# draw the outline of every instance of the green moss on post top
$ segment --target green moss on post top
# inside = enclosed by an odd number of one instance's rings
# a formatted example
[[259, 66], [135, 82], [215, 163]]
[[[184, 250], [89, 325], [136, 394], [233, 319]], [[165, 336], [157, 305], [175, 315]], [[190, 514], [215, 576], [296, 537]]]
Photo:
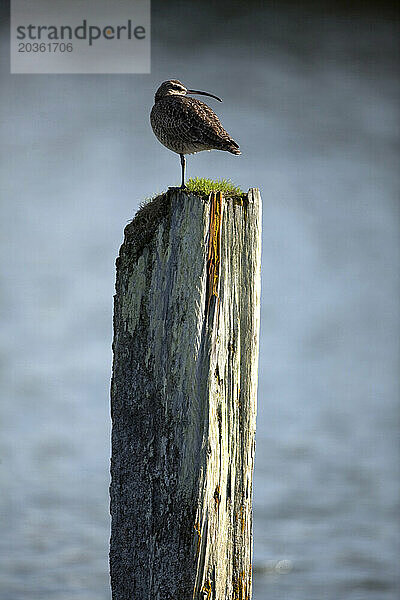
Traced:
[[196, 178], [190, 178], [186, 183], [186, 191], [195, 194], [203, 196], [207, 196], [212, 192], [221, 191], [226, 197], [239, 197], [245, 195], [242, 189], [234, 184], [231, 180], [224, 179], [218, 180], [213, 180], [206, 178], [194, 177]]

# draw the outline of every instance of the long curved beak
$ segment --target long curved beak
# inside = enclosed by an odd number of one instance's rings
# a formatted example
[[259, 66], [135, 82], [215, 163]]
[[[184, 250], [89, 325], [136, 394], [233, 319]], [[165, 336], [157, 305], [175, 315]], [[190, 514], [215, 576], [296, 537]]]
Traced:
[[187, 90], [187, 93], [190, 94], [195, 94], [207, 96], [214, 98], [219, 101], [222, 102], [222, 100], [218, 97], [215, 95], [203, 91], [193, 90]]

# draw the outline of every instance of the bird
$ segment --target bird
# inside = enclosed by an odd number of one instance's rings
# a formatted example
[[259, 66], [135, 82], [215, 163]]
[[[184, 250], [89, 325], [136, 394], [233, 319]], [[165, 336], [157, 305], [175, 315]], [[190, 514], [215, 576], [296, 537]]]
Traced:
[[218, 117], [210, 107], [200, 100], [188, 96], [188, 94], [204, 95], [222, 102], [219, 97], [207, 92], [189, 89], [178, 80], [172, 79], [163, 82], [156, 91], [154, 102], [150, 116], [150, 121], [154, 134], [163, 145], [180, 156], [182, 180], [180, 188], [185, 190], [185, 155], [192, 154], [202, 151], [215, 149], [229, 152], [235, 155], [240, 155], [239, 145], [223, 127]]

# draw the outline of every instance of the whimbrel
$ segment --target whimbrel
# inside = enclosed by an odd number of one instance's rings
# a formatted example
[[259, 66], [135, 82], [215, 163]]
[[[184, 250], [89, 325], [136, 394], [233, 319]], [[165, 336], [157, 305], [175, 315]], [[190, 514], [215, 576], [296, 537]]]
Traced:
[[238, 145], [224, 129], [219, 119], [212, 109], [202, 101], [187, 96], [187, 94], [197, 94], [211, 97], [223, 102], [216, 96], [206, 92], [188, 89], [179, 80], [169, 80], [162, 83], [155, 95], [155, 102], [150, 115], [151, 126], [155, 135], [164, 146], [180, 155], [182, 174], [181, 188], [185, 188], [185, 155], [201, 151], [214, 149], [226, 151], [236, 155], [241, 155]]

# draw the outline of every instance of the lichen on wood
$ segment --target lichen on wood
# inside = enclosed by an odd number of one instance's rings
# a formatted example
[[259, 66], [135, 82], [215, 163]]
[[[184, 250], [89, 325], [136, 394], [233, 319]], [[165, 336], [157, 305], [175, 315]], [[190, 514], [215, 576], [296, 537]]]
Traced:
[[261, 201], [258, 190], [253, 189], [240, 201], [213, 194], [207, 199], [173, 188], [143, 208], [125, 230], [125, 238], [118, 257], [114, 318], [114, 357], [111, 396], [112, 421], [111, 506], [112, 523], [110, 561], [113, 600], [205, 600], [249, 600], [251, 595], [252, 523], [252, 479], [254, 456], [260, 299]]

